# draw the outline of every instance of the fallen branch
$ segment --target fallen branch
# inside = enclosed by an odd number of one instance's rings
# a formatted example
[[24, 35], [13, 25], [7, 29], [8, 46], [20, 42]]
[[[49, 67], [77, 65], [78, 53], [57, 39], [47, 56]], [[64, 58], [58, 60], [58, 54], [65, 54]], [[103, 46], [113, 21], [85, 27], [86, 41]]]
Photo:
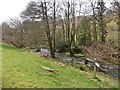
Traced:
[[41, 68], [44, 70], [55, 73], [55, 72], [59, 72], [58, 71], [57, 69], [52, 69], [45, 67], [42, 66]]

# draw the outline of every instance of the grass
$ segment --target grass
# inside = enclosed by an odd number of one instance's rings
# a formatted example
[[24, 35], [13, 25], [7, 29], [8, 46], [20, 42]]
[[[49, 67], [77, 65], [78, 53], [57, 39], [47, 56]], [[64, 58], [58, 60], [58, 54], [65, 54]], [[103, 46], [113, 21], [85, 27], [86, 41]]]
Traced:
[[[83, 58], [85, 56], [83, 54], [79, 53], [75, 54], [73, 54], [77, 57]], [[67, 55], [70, 55], [69, 52], [64, 53]]]
[[2, 53], [1, 50], [2, 52], [1, 42], [0, 43], [0, 90], [2, 87]]
[[[58, 64], [57, 61], [56, 61], [52, 59], [46, 59], [42, 57], [40, 57], [36, 54], [35, 53], [21, 50], [9, 45], [5, 44], [0, 44], [2, 47], [2, 87], [5, 88], [106, 88], [104, 87], [110, 88], [114, 88], [118, 87], [118, 83], [117, 80], [101, 74], [98, 74], [98, 78], [101, 80], [95, 79], [93, 79], [92, 74], [92, 73], [81, 71], [80, 70], [75, 68], [68, 65], [64, 66], [64, 67]], [[58, 73], [53, 73], [46, 71], [45, 71], [40, 68], [42, 66], [50, 68], [57, 69], [58, 69]]]

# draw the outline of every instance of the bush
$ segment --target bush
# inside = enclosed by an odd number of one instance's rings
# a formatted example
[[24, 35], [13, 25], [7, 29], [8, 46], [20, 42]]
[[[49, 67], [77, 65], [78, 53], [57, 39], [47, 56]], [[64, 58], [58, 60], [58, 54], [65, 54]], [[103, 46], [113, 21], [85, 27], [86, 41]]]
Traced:
[[76, 47], [76, 45], [73, 49], [74, 54], [82, 53], [83, 52], [82, 48]]
[[69, 51], [68, 46], [69, 45], [66, 44], [62, 45], [58, 47], [58, 51], [56, 52], [59, 52], [64, 53]]
[[79, 39], [79, 45], [86, 45], [86, 41], [87, 39], [85, 35], [84, 34], [80, 36], [82, 37], [80, 38]]

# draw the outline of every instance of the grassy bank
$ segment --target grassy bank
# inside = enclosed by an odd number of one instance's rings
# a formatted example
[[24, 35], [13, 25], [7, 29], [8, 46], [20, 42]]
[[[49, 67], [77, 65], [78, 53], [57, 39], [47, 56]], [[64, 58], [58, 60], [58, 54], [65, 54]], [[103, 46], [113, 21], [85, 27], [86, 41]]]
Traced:
[[0, 90], [2, 87], [2, 52], [1, 41], [0, 44]]
[[[29, 52], [21, 50], [9, 45], [5, 44], [1, 44], [2, 46], [2, 84], [3, 88], [42, 88], [106, 88], [113, 88], [118, 87], [118, 81], [105, 75], [97, 73], [99, 80], [97, 79], [93, 79], [92, 74], [93, 73], [81, 71], [79, 69], [75, 69], [75, 68], [68, 65], [62, 66], [56, 61], [50, 58], [48, 59], [46, 59], [42, 57], [40, 57], [36, 54], [32, 52]], [[56, 73], [54, 73], [46, 71], [40, 68], [42, 66], [47, 67], [49, 68], [56, 69], [59, 71]]]

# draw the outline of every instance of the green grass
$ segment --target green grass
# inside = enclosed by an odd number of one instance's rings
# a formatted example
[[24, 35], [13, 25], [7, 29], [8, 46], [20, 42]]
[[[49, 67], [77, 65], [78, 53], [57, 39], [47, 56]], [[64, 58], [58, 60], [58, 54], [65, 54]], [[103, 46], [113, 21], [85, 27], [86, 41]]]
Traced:
[[[78, 54], [74, 54], [75, 56], [83, 58], [85, 56], [83, 54], [79, 53]], [[69, 52], [64, 53], [67, 55], [69, 55]]]
[[2, 53], [1, 50], [2, 52], [1, 42], [0, 43], [0, 90], [2, 87]]
[[[63, 67], [58, 64], [57, 61], [56, 61], [52, 59], [46, 59], [42, 57], [38, 57], [38, 55], [32, 52], [29, 52], [21, 50], [9, 45], [5, 44], [1, 44], [2, 46], [2, 87], [5, 88], [102, 88], [100, 87], [105, 88], [103, 87], [113, 88], [118, 87], [118, 85], [117, 80], [115, 80], [107, 76], [100, 74], [98, 74], [98, 79], [99, 77], [100, 81], [97, 79], [93, 79], [92, 74], [93, 73], [81, 71], [80, 70], [75, 68], [68, 65], [67, 65]], [[50, 68], [57, 69], [58, 69], [58, 73], [53, 73], [46, 71], [45, 71], [40, 68], [42, 66]]]

